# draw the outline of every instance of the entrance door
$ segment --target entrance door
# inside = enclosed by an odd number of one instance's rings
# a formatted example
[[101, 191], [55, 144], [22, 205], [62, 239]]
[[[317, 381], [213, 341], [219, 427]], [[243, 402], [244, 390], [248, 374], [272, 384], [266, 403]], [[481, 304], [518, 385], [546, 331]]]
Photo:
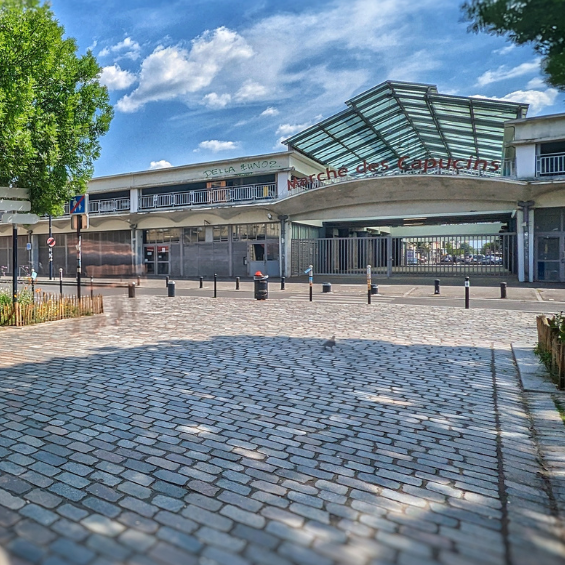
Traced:
[[564, 281], [564, 236], [537, 236], [537, 246], [536, 244], [537, 278], [538, 281]]
[[280, 273], [279, 242], [276, 240], [274, 241], [266, 241], [259, 243], [249, 243], [248, 250], [248, 271], [249, 276], [253, 276], [255, 272], [260, 271], [265, 275], [272, 277], [278, 277]]
[[150, 275], [154, 275], [156, 272], [155, 264], [156, 262], [156, 249], [154, 245], [144, 245], [144, 258], [145, 274]]
[[157, 275], [170, 275], [170, 245], [156, 245], [157, 253]]
[[170, 245], [144, 245], [144, 257], [145, 273], [148, 275], [170, 275]]

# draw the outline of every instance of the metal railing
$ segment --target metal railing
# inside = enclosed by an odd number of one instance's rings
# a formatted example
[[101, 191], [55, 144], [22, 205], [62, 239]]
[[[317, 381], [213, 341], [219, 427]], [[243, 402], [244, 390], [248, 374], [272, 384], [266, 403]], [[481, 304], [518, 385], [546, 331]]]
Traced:
[[542, 155], [538, 156], [536, 162], [536, 176], [554, 176], [565, 175], [565, 153], [557, 153], [559, 154]]
[[[130, 212], [130, 198], [118, 198], [116, 199], [92, 200], [89, 201], [89, 214], [109, 214], [123, 212]], [[70, 214], [70, 208], [68, 202], [64, 207], [64, 214], [65, 216]]]
[[159, 208], [171, 208], [204, 205], [224, 204], [238, 202], [249, 202], [275, 199], [277, 196], [277, 187], [275, 183], [269, 183], [265, 184], [256, 184], [244, 186], [215, 188], [185, 192], [179, 192], [165, 193], [146, 196], [141, 196], [139, 210], [147, 210]]
[[495, 275], [502, 276], [516, 272], [516, 233], [505, 233], [496, 235], [447, 235], [412, 237], [364, 237], [301, 239], [293, 240], [291, 246], [291, 268], [292, 276], [301, 276], [311, 263], [315, 273], [327, 275], [363, 275], [369, 263], [372, 267], [372, 273], [379, 275], [391, 276], [399, 274], [418, 275], [438, 275], [443, 274], [447, 276], [470, 275]]

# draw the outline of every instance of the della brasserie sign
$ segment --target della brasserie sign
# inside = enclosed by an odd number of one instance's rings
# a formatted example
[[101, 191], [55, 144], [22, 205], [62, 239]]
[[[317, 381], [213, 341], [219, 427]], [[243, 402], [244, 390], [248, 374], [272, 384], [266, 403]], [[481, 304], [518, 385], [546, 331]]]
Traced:
[[294, 188], [315, 182], [322, 182], [345, 177], [351, 174], [362, 175], [374, 175], [385, 174], [394, 169], [399, 172], [424, 173], [434, 172], [438, 170], [450, 170], [454, 172], [488, 172], [495, 175], [500, 169], [502, 162], [494, 160], [488, 161], [471, 156], [467, 159], [460, 159], [444, 157], [438, 158], [412, 159], [408, 156], [403, 156], [394, 161], [384, 160], [370, 163], [365, 160], [353, 169], [343, 167], [336, 169], [328, 168], [323, 172], [303, 178], [296, 178], [288, 181], [288, 189]]

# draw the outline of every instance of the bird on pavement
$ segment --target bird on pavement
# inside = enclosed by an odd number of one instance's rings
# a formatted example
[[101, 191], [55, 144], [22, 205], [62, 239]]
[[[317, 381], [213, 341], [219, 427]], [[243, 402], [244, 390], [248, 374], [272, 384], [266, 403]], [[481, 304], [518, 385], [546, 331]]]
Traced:
[[330, 338], [330, 339], [325, 341], [323, 344], [323, 348], [325, 349], [330, 348], [333, 352], [333, 348], [336, 344], [335, 337], [335, 335]]

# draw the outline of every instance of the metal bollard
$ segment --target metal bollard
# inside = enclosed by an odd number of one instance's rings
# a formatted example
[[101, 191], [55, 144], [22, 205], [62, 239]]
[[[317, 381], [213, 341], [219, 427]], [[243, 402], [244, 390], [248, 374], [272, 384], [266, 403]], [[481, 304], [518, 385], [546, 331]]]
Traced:
[[501, 299], [506, 299], [507, 297], [507, 283], [505, 282], [501, 282], [500, 285], [501, 295]]
[[434, 295], [439, 295], [440, 293], [440, 280], [438, 279], [437, 278], [434, 282]]
[[169, 281], [168, 286], [168, 297], [175, 297], [176, 295], [176, 285], [174, 281]]
[[285, 290], [285, 277], [281, 277], [281, 290]]
[[170, 277], [168, 276], [166, 276], [166, 288], [168, 288]]
[[90, 292], [91, 300], [93, 300], [93, 278], [91, 275], [90, 280]]
[[236, 277], [236, 290], [240, 290], [240, 277]]
[[141, 285], [141, 280], [140, 276], [137, 276], [137, 287], [140, 287]]
[[128, 286], [128, 297], [131, 298], [135, 298], [136, 283], [129, 283]]
[[216, 298], [217, 298], [217, 274], [214, 274], [214, 292], [213, 297]]
[[469, 277], [465, 277], [465, 309], [469, 309], [470, 307], [470, 281]]
[[199, 277], [199, 288], [202, 289], [203, 287], [203, 277]]
[[63, 270], [61, 267], [59, 270], [59, 278], [60, 294], [62, 297], [63, 293]]

